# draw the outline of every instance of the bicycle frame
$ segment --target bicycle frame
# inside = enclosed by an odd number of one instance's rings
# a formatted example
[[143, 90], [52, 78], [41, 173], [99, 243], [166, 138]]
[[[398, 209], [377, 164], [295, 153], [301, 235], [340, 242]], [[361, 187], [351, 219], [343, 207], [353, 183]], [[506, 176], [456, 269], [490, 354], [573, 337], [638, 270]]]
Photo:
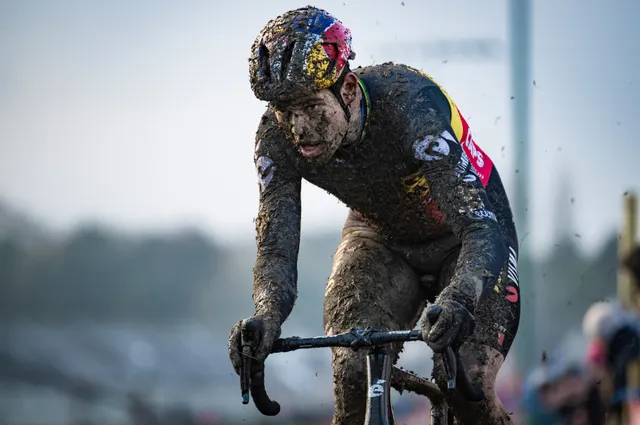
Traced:
[[395, 425], [390, 396], [391, 382], [391, 361], [389, 355], [379, 350], [374, 350], [367, 355], [367, 372], [368, 386], [366, 406], [366, 413], [364, 425]]
[[[368, 389], [366, 403], [366, 411], [364, 425], [396, 425], [396, 423], [391, 403], [391, 376], [392, 366], [390, 356], [382, 350], [374, 349], [366, 357]], [[430, 398], [430, 407], [431, 425], [449, 425], [449, 418], [454, 419], [450, 414], [448, 405], [444, 399], [436, 400]]]

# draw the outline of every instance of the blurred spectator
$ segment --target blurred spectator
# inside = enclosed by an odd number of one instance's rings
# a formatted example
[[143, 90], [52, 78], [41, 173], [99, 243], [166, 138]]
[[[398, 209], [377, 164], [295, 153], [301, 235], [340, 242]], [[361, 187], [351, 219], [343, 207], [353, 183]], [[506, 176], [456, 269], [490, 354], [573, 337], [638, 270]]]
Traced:
[[640, 358], [640, 321], [637, 315], [624, 309], [619, 302], [598, 302], [591, 306], [583, 318], [583, 330], [590, 339], [586, 357], [588, 364], [605, 383], [603, 395], [610, 411], [614, 414], [620, 415], [623, 405], [637, 404], [640, 399], [638, 392], [640, 388], [629, 388], [627, 377], [629, 365]]
[[597, 381], [585, 364], [569, 360], [560, 353], [558, 355], [535, 368], [526, 381], [524, 403], [528, 425], [558, 425], [562, 424], [575, 425], [604, 425], [604, 409], [599, 397]]
[[[640, 424], [640, 385], [637, 374], [640, 372], [640, 317], [637, 311], [625, 310], [619, 302], [600, 303], [593, 304], [584, 316], [583, 325], [584, 332], [590, 339], [587, 355], [587, 360], [589, 364], [603, 380], [603, 388], [602, 395], [610, 413], [616, 416], [622, 421], [633, 425]], [[623, 262], [623, 266], [629, 269], [636, 281], [636, 285], [640, 284], [640, 248], [636, 248]], [[623, 418], [623, 407], [627, 408], [627, 416]]]

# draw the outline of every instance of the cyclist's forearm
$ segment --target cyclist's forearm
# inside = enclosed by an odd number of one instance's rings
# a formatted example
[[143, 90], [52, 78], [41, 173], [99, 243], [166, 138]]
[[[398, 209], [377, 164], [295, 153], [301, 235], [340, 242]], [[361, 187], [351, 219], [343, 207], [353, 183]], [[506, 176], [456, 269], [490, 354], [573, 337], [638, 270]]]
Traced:
[[[253, 297], [256, 314], [273, 317], [283, 323], [292, 310], [297, 294], [297, 262], [299, 246], [301, 209], [298, 198], [294, 195], [270, 200], [261, 204], [260, 211], [256, 220], [257, 239], [258, 249], [256, 262], [254, 268], [254, 280]], [[292, 194], [298, 192], [291, 190]]]
[[[462, 245], [458, 260], [457, 271], [448, 287], [443, 290], [443, 295], [454, 299], [469, 307], [475, 306], [482, 295], [498, 276], [507, 254], [496, 212], [490, 202], [485, 188], [486, 184], [465, 151], [456, 133], [450, 125], [450, 117], [443, 116], [436, 104], [443, 101], [443, 94], [433, 96], [426, 92], [416, 98], [410, 109], [410, 114], [416, 118], [410, 121], [410, 144], [411, 161], [419, 166], [429, 188], [429, 194], [442, 215], [442, 224], [446, 223]], [[484, 170], [489, 176], [491, 171]], [[505, 208], [509, 207], [505, 199]]]
[[495, 282], [506, 259], [507, 254], [496, 213], [480, 180], [461, 147], [452, 133], [445, 131], [439, 137], [439, 148], [448, 153], [436, 159], [427, 158], [423, 165], [423, 170], [429, 184], [433, 199], [437, 202], [445, 220], [462, 244], [458, 259], [458, 270], [448, 288], [444, 290], [444, 294], [455, 298], [466, 306], [475, 306], [483, 294]]
[[296, 263], [277, 255], [260, 255], [257, 260], [254, 269], [254, 276], [253, 299], [255, 306], [255, 314], [274, 318], [282, 324], [292, 311], [297, 294], [297, 270]]
[[502, 237], [495, 224], [484, 222], [475, 222], [464, 229], [461, 236], [462, 244], [458, 259], [459, 271], [453, 278], [448, 288], [443, 291], [446, 295], [450, 290], [457, 297], [462, 297], [465, 305], [476, 305], [482, 294], [486, 292], [495, 282], [506, 259], [507, 253]]
[[453, 232], [461, 243], [461, 248], [458, 259], [458, 270], [448, 288], [444, 290], [445, 295], [450, 295], [466, 306], [475, 306], [483, 294], [494, 284], [507, 257], [507, 253], [497, 216], [489, 201], [486, 193], [475, 175], [459, 175], [455, 167], [463, 153], [459, 144], [452, 143], [449, 158], [443, 159], [440, 164], [431, 165], [431, 172], [425, 171], [433, 199], [437, 201], [444, 217]]

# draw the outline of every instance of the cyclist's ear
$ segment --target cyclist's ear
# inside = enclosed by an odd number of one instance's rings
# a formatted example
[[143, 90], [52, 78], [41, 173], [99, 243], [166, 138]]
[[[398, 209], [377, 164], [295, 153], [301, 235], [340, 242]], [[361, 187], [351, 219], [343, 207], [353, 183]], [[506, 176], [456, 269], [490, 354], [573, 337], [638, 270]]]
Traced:
[[357, 96], [359, 88], [358, 81], [356, 75], [352, 72], [348, 72], [345, 76], [341, 86], [340, 93], [346, 105], [350, 105], [353, 101], [357, 99]]

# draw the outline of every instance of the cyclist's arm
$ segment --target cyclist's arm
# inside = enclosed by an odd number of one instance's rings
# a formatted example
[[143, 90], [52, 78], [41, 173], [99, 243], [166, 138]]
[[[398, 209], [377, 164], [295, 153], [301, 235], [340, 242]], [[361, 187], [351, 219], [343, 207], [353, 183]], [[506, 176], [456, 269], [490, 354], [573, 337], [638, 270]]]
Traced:
[[407, 151], [413, 162], [417, 163], [430, 188], [430, 196], [436, 201], [445, 221], [461, 242], [461, 249], [458, 259], [458, 269], [444, 294], [450, 294], [455, 298], [461, 297], [465, 304], [475, 306], [484, 292], [494, 284], [507, 257], [506, 249], [496, 215], [480, 180], [473, 172], [473, 168], [449, 123], [446, 100], [436, 97], [442, 93], [431, 87], [422, 91], [414, 100], [409, 110], [408, 141], [409, 147]]
[[254, 276], [253, 298], [256, 315], [265, 315], [276, 318], [280, 323], [284, 322], [292, 310], [297, 292], [297, 261], [299, 246], [301, 211], [300, 193], [301, 187], [301, 178], [284, 150], [287, 143], [272, 114], [268, 112], [263, 117], [257, 132], [254, 161], [258, 177], [260, 195], [259, 200], [259, 211], [256, 220], [257, 244], [257, 256], [253, 272]]

